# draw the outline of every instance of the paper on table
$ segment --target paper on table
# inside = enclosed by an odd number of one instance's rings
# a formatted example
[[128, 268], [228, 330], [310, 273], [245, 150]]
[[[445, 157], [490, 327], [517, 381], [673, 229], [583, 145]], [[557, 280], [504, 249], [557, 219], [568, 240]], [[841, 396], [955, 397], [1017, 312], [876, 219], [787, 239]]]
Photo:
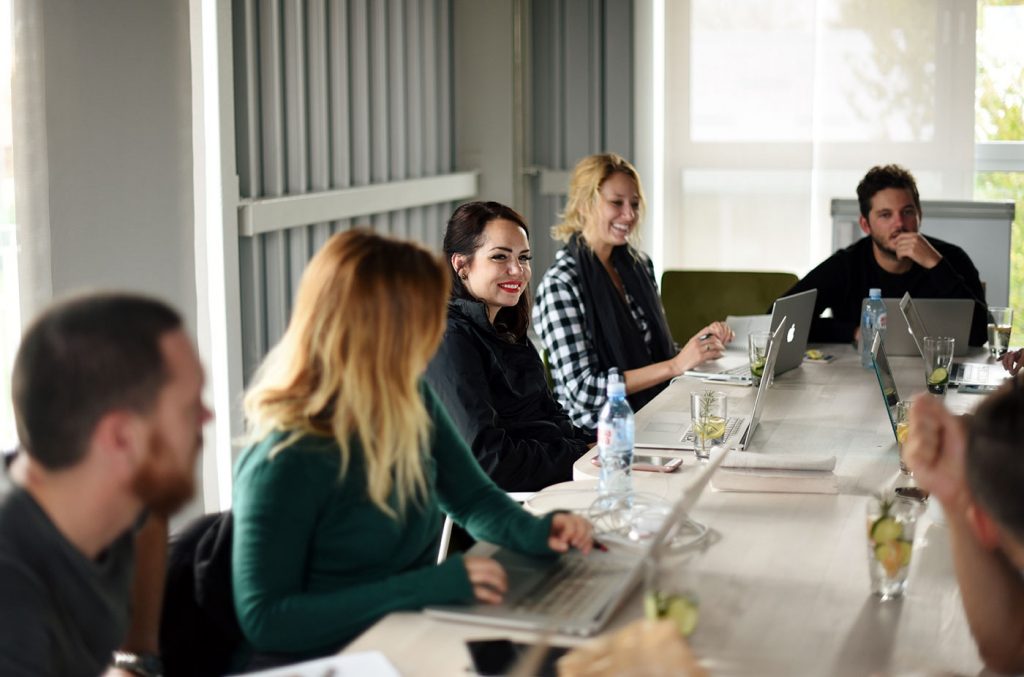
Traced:
[[238, 677], [323, 677], [328, 674], [334, 677], [402, 677], [382, 652], [376, 651], [367, 651], [344, 655], [336, 655], [325, 658], [298, 663], [284, 667], [244, 674]]
[[732, 343], [727, 346], [728, 350], [738, 350], [745, 353], [748, 349], [748, 335], [753, 332], [771, 330], [771, 315], [730, 316], [726, 317], [726, 322], [735, 334], [735, 338]]
[[718, 491], [781, 493], [811, 493], [834, 494], [839, 493], [835, 475], [830, 472], [775, 470], [731, 470], [720, 468], [711, 481], [711, 488]]

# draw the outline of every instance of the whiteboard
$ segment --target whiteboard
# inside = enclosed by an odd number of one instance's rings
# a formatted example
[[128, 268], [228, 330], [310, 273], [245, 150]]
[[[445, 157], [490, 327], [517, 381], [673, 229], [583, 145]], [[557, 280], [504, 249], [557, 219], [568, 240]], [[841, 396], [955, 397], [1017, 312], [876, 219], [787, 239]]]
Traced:
[[[978, 270], [986, 289], [986, 300], [989, 305], [1006, 306], [1009, 300], [1011, 227], [1015, 216], [1014, 202], [950, 201], [922, 201], [922, 217], [921, 232], [961, 247], [970, 257]], [[864, 236], [857, 221], [860, 215], [857, 199], [835, 199], [831, 201], [833, 251], [846, 247]]]

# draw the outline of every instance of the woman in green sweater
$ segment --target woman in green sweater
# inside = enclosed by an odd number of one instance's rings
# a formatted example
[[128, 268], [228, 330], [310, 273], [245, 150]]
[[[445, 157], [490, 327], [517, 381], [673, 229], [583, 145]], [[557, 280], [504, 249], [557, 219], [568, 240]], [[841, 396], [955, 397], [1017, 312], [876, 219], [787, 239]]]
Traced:
[[563, 513], [534, 518], [506, 496], [483, 473], [438, 400], [421, 378], [443, 335], [449, 286], [448, 272], [434, 256], [418, 246], [355, 230], [333, 236], [310, 262], [303, 276], [287, 332], [262, 363], [244, 400], [252, 444], [239, 457], [235, 471], [232, 579], [235, 605], [242, 630], [254, 651], [301, 658], [333, 652], [387, 613], [438, 603], [499, 602], [505, 589], [505, 572], [490, 558], [455, 556], [435, 565], [443, 510], [478, 538], [534, 554], [591, 548], [591, 526], [582, 518]]

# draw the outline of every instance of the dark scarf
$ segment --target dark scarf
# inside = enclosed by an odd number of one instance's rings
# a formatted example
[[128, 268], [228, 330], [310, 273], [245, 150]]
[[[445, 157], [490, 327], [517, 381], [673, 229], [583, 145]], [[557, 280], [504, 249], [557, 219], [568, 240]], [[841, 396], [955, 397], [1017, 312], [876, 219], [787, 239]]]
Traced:
[[[630, 295], [643, 311], [652, 335], [650, 347], [646, 343], [625, 302], [601, 262], [577, 233], [571, 237], [566, 249], [575, 260], [580, 276], [580, 291], [583, 302], [586, 328], [598, 355], [598, 367], [604, 372], [615, 366], [622, 372], [638, 368], [669, 359], [676, 354], [674, 345], [657, 290], [643, 268], [643, 264], [632, 256], [627, 245], [614, 248], [610, 259]], [[634, 412], [655, 397], [667, 385], [663, 383], [631, 395], [627, 398]]]

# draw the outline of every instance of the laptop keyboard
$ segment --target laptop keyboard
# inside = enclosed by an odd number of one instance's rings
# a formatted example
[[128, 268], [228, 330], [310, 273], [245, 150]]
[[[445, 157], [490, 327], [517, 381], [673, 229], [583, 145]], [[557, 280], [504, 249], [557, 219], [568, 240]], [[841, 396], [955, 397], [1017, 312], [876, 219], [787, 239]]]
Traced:
[[727, 374], [731, 376], [744, 377], [750, 377], [751, 375], [750, 369], [749, 365], [739, 365], [730, 369], [723, 370], [722, 373]]
[[563, 557], [552, 567], [533, 589], [528, 592], [512, 607], [516, 610], [537, 613], [556, 613], [560, 616], [569, 616], [592, 601], [593, 588], [598, 582], [599, 574], [608, 572], [607, 568], [586, 557]]
[[[723, 442], [727, 442], [736, 434], [744, 420], [742, 417], [729, 417], [727, 420], [725, 434], [723, 438]], [[693, 431], [692, 426], [689, 426], [680, 441], [684, 443], [692, 444], [696, 447], [699, 443]]]

